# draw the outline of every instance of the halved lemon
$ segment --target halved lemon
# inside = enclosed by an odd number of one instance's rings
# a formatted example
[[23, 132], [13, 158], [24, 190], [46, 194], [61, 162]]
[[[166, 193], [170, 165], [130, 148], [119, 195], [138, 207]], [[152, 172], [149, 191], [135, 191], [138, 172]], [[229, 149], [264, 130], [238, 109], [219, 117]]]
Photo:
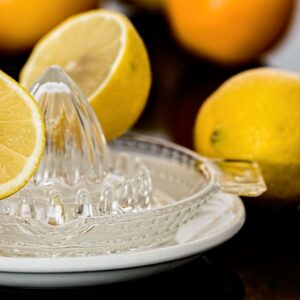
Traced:
[[123, 133], [132, 126], [141, 113], [146, 103], [151, 83], [150, 65], [146, 49], [142, 40], [130, 21], [122, 14], [99, 9], [71, 17], [65, 21], [45, 36], [36, 46], [20, 74], [20, 81], [27, 89], [34, 83], [46, 68], [52, 65], [58, 65], [64, 68], [67, 72], [79, 86], [88, 98], [102, 126], [106, 138], [111, 139]]
[[5, 198], [18, 191], [27, 183], [34, 173], [42, 157], [45, 146], [45, 130], [42, 116], [36, 102], [32, 96], [16, 82], [0, 70], [0, 199]]

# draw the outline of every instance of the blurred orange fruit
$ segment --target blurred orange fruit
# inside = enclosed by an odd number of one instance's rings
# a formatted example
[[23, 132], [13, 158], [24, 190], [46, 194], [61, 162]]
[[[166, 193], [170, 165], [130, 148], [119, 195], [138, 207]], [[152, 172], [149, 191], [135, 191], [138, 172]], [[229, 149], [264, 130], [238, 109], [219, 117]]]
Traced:
[[25, 50], [31, 47], [48, 31], [67, 17], [76, 13], [97, 7], [99, 0], [15, 0], [0, 0], [0, 49], [8, 52], [12, 52]]
[[172, 27], [176, 36], [182, 44], [191, 50], [212, 60], [224, 64], [236, 64], [248, 62], [270, 47], [282, 34], [286, 28], [292, 13], [294, 4], [294, 0], [252, 0], [250, 1], [240, 0], [166, 0], [166, 10]]

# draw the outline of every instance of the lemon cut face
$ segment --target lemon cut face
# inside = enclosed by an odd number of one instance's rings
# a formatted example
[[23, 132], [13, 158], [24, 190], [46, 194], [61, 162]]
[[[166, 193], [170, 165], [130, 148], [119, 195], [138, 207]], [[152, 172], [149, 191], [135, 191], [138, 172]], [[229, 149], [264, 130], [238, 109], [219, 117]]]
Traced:
[[42, 157], [45, 146], [45, 130], [42, 116], [36, 102], [32, 96], [10, 77], [0, 71], [0, 200], [7, 197], [21, 189], [29, 180], [35, 172]]
[[59, 65], [71, 76], [88, 98], [102, 126], [107, 139], [111, 139], [123, 133], [134, 124], [141, 113], [147, 100], [151, 82], [150, 65], [146, 49], [142, 40], [131, 23], [124, 15], [106, 10], [96, 10], [77, 15], [66, 20], [43, 38], [36, 46], [20, 74], [20, 82], [28, 89], [50, 65]]

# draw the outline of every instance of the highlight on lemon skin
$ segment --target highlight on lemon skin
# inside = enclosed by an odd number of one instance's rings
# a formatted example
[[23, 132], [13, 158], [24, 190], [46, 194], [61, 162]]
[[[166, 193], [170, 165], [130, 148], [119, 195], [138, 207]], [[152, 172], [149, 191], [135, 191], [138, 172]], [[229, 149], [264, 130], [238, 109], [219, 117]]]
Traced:
[[20, 74], [20, 81], [26, 88], [30, 87], [46, 68], [52, 65], [59, 65], [68, 73], [86, 95], [100, 122], [106, 138], [110, 140], [126, 132], [136, 121], [141, 114], [146, 104], [151, 84], [151, 73], [149, 60], [145, 45], [138, 33], [128, 18], [119, 13], [98, 9], [71, 17], [62, 23], [41, 39], [34, 49]]
[[268, 201], [280, 203], [298, 203], [300, 198], [300, 133], [299, 129], [300, 111], [300, 75], [286, 71], [269, 68], [260, 68], [246, 71], [232, 77], [223, 84], [207, 99], [199, 110], [194, 129], [194, 141], [196, 150], [203, 155], [213, 157], [245, 160], [253, 160], [259, 163], [268, 188], [267, 193], [263, 196]]
[[42, 115], [36, 102], [30, 94], [16, 82], [2, 71], [0, 71], [0, 199], [3, 199], [20, 190], [30, 179], [36, 170], [42, 157], [44, 150], [46, 141], [45, 134], [45, 129]]

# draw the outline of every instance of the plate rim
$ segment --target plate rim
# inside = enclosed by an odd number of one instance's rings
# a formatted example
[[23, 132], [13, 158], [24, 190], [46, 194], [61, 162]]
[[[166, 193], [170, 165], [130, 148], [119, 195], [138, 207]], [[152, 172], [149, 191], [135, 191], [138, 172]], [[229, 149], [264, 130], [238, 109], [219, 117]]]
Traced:
[[0, 256], [0, 272], [21, 273], [67, 273], [82, 272], [105, 271], [141, 267], [168, 262], [181, 259], [201, 253], [219, 245], [234, 236], [240, 230], [244, 223], [246, 215], [244, 205], [240, 197], [232, 194], [223, 194], [231, 197], [235, 201], [233, 206], [236, 206], [236, 217], [234, 221], [218, 232], [185, 243], [151, 249], [132, 252], [82, 257], [42, 257], [38, 258], [34, 257], [8, 257]]

